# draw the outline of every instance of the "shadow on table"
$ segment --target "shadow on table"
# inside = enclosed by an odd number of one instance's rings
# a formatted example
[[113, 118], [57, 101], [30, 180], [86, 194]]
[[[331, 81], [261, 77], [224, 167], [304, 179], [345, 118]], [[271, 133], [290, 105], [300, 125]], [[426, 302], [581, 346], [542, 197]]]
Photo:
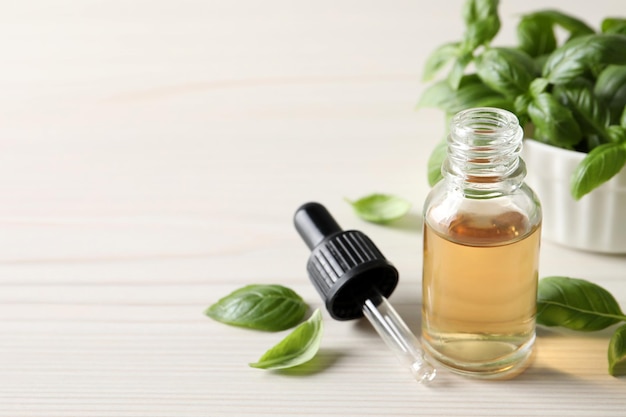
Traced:
[[389, 223], [384, 227], [406, 231], [421, 233], [423, 225], [423, 219], [421, 215], [417, 213], [411, 212], [403, 217], [395, 221]]

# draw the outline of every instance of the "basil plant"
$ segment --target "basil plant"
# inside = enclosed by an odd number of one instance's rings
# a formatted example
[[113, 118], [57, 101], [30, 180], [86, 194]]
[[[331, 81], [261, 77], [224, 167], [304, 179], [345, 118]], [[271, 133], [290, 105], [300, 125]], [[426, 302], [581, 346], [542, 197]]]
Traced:
[[[449, 116], [467, 108], [478, 107], [496, 107], [508, 110], [517, 115], [528, 136], [552, 146], [587, 153], [571, 180], [571, 193], [574, 198], [579, 199], [617, 174], [626, 164], [626, 18], [606, 17], [597, 31], [578, 18], [556, 10], [543, 10], [523, 15], [517, 26], [518, 45], [509, 47], [497, 47], [490, 44], [500, 29], [497, 0], [468, 0], [464, 5], [462, 14], [465, 25], [464, 37], [459, 41], [442, 45], [433, 51], [425, 64], [424, 81], [431, 81], [445, 69], [449, 71], [440, 80], [432, 82], [422, 94], [418, 106], [440, 108]], [[440, 144], [432, 153], [429, 163], [429, 181], [432, 186], [441, 178], [439, 167], [445, 154], [445, 144]]]

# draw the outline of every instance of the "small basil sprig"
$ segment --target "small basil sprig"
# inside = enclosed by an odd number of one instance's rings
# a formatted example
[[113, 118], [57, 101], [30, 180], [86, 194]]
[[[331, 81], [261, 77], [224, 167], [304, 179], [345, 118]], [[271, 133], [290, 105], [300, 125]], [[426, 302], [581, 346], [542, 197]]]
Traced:
[[437, 72], [451, 62], [449, 73], [447, 77], [447, 82], [454, 90], [458, 89], [466, 67], [474, 60], [474, 51], [481, 46], [489, 43], [499, 31], [501, 23], [497, 12], [498, 0], [468, 0], [464, 5], [462, 13], [466, 26], [462, 41], [445, 44], [436, 49], [426, 60], [424, 75], [424, 80], [432, 79]]
[[305, 322], [296, 327], [293, 331], [277, 344], [266, 352], [257, 362], [248, 364], [252, 367], [264, 369], [282, 369], [294, 367], [302, 364], [312, 359], [318, 351], [320, 346], [323, 329], [322, 317], [319, 309], [316, 309], [310, 318]]
[[[538, 287], [537, 310], [537, 323], [546, 326], [558, 326], [579, 331], [595, 331], [604, 329], [622, 321], [626, 321], [626, 317], [614, 297], [605, 289], [593, 283], [580, 279], [556, 276], [541, 279]], [[622, 326], [616, 330], [609, 343], [608, 353], [609, 373], [615, 376], [626, 375], [626, 326]]]
[[385, 194], [372, 194], [354, 201], [346, 200], [353, 208], [359, 217], [367, 221], [375, 223], [387, 223], [405, 216], [409, 211], [411, 207], [411, 203], [407, 200], [396, 196]]
[[303, 319], [308, 307], [301, 297], [291, 289], [280, 285], [248, 285], [233, 292], [208, 308], [204, 313], [210, 317], [225, 324], [267, 331], [278, 331], [288, 329], [296, 325]]
[[491, 41], [499, 31], [501, 23], [497, 12], [498, 0], [469, 0], [463, 5], [462, 15], [466, 26], [466, 30], [463, 36], [463, 42], [470, 51]]

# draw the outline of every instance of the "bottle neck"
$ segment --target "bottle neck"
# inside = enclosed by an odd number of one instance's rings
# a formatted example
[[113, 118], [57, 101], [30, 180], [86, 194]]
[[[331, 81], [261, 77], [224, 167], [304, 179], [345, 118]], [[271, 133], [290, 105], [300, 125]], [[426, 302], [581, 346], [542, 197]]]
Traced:
[[447, 157], [442, 167], [443, 177], [456, 188], [461, 189], [466, 195], [478, 198], [489, 198], [509, 193], [521, 185], [526, 174], [525, 165], [520, 156], [522, 146], [523, 132], [515, 115], [505, 110], [493, 108], [478, 108], [467, 110], [459, 113], [452, 119], [448, 139], [448, 146]]

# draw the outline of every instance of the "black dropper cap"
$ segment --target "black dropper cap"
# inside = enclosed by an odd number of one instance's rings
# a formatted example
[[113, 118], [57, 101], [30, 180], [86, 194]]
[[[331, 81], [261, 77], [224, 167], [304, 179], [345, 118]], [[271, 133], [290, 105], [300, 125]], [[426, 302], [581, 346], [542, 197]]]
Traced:
[[338, 320], [349, 320], [363, 316], [363, 303], [369, 299], [378, 304], [380, 296], [389, 297], [397, 285], [399, 279], [397, 270], [383, 255], [370, 239], [360, 231], [353, 230], [343, 231], [325, 207], [315, 201], [303, 205], [295, 212], [294, 221], [296, 229], [311, 251], [307, 266], [309, 278], [324, 301], [331, 316]]

